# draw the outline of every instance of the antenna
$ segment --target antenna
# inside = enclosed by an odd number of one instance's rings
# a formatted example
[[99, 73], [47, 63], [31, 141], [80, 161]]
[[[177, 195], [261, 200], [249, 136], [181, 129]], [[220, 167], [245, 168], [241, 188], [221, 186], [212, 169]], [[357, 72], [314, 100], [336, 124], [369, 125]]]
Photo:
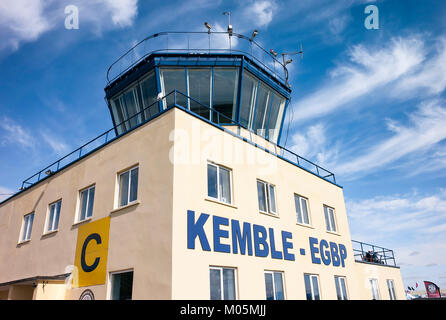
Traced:
[[300, 54], [301, 55], [301, 59], [303, 59], [303, 51], [302, 42], [300, 45], [300, 50], [296, 52], [286, 52], [282, 53], [283, 67], [285, 72], [286, 80], [286, 85], [290, 87], [291, 87], [289, 83], [288, 82], [288, 71], [286, 67], [286, 66], [294, 60], [290, 59], [286, 60], [286, 58], [284, 57], [288, 56]]

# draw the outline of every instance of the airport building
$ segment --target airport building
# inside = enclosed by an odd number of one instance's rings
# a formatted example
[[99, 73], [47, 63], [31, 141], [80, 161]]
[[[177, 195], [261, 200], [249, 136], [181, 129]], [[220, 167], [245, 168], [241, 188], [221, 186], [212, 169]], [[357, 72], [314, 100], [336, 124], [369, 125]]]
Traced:
[[275, 52], [262, 49], [253, 38], [231, 32], [210, 32], [201, 33], [158, 33], [146, 38], [111, 65], [107, 73], [106, 100], [113, 124], [111, 129], [26, 179], [17, 193], [0, 203], [0, 299], [269, 299], [333, 299], [406, 299], [401, 274], [392, 250], [351, 240], [342, 186], [338, 185], [333, 173], [281, 146], [287, 131], [284, 121], [291, 95], [285, 54], [281, 61]]

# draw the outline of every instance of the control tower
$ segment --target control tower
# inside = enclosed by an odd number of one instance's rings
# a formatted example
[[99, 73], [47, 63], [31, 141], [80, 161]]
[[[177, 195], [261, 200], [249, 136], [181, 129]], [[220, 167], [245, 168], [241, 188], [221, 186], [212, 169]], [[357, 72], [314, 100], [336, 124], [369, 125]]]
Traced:
[[25, 179], [17, 193], [0, 203], [0, 277], [0, 299], [256, 299], [260, 300], [303, 299], [405, 299], [401, 275], [392, 250], [351, 240], [342, 187], [337, 182], [333, 173], [281, 146], [285, 117], [291, 96], [286, 57], [261, 47], [256, 41], [257, 30], [249, 37], [233, 32], [232, 27], [226, 32], [214, 32], [207, 23], [208, 32], [160, 32], [145, 38], [114, 62], [107, 71], [105, 98], [113, 126], [107, 131]]

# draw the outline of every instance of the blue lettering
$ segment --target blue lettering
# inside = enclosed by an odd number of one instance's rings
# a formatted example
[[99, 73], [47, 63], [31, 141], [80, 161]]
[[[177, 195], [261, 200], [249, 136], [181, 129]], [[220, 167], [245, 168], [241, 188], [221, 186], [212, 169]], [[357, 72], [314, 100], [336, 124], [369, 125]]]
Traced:
[[211, 249], [204, 230], [203, 227], [210, 215], [202, 213], [195, 223], [195, 212], [189, 209], [187, 213], [188, 214], [187, 221], [188, 228], [187, 229], [187, 245], [188, 249], [195, 249], [195, 239], [198, 235], [201, 245], [202, 249], [205, 251], [211, 251]]
[[346, 248], [343, 244], [339, 244], [340, 257], [341, 261], [342, 267], [345, 267], [345, 265], [344, 261], [347, 257], [347, 252]]
[[229, 238], [229, 231], [220, 229], [220, 225], [229, 226], [229, 220], [226, 218], [221, 217], [217, 216], [213, 216], [213, 234], [214, 250], [215, 252], [219, 252], [230, 253], [230, 246], [226, 244], [222, 244], [220, 241], [220, 238]]
[[316, 255], [319, 251], [320, 250], [316, 247], [318, 243], [318, 239], [317, 238], [309, 237], [310, 247], [311, 256], [312, 260], [312, 263], [317, 264], [321, 264], [321, 263], [320, 259], [316, 257]]
[[336, 243], [332, 242], [330, 242], [330, 249], [332, 258], [332, 262], [333, 266], [338, 267], [340, 266], [340, 258], [338, 252], [338, 247]]
[[[266, 229], [262, 226], [253, 224], [254, 247], [255, 251], [255, 256], [262, 257], [267, 257], [269, 253], [269, 247], [267, 241], [267, 233]], [[263, 249], [260, 248], [260, 245], [262, 245]], [[259, 235], [261, 234], [262, 236]]]
[[251, 225], [245, 221], [243, 224], [243, 234], [240, 230], [240, 225], [238, 220], [231, 220], [232, 238], [232, 243], [233, 253], [236, 254], [238, 253], [238, 248], [240, 245], [240, 254], [245, 255], [246, 250], [246, 246], [248, 246], [248, 255], [252, 256], [253, 252], [252, 251]]
[[294, 254], [288, 252], [288, 249], [292, 249], [293, 247], [293, 246], [292, 242], [288, 242], [287, 239], [292, 239], [292, 233], [284, 231], [281, 232], [282, 236], [282, 242], [284, 259], [287, 260], [295, 261], [295, 257]]
[[328, 250], [324, 250], [324, 247], [328, 249], [329, 247], [329, 246], [326, 240], [321, 240], [320, 243], [320, 251], [322, 260], [325, 265], [330, 265], [331, 261], [330, 255], [330, 251]]
[[276, 251], [275, 248], [274, 230], [273, 228], [269, 228], [270, 245], [271, 249], [271, 257], [275, 259], [282, 259], [282, 252], [280, 251]]

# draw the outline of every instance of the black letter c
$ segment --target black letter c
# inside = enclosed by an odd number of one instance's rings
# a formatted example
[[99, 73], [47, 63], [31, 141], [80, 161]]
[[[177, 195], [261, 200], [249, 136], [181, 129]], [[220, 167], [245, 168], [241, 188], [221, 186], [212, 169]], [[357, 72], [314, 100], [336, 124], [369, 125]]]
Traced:
[[95, 233], [89, 235], [84, 242], [82, 249], [81, 256], [81, 265], [82, 269], [86, 272], [90, 272], [94, 270], [98, 266], [100, 259], [101, 258], [97, 257], [96, 258], [93, 264], [89, 266], [86, 262], [85, 259], [85, 253], [88, 243], [92, 240], [96, 240], [97, 244], [101, 244], [101, 238], [99, 234]]

